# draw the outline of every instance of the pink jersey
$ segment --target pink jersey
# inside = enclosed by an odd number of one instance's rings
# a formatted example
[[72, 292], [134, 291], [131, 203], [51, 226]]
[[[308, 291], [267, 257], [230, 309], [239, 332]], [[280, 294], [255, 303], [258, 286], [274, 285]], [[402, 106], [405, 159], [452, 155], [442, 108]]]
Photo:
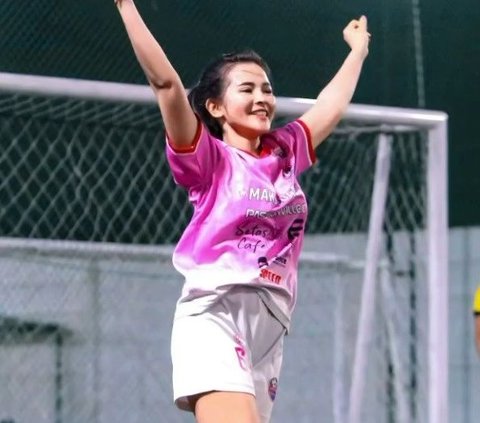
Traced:
[[303, 121], [297, 120], [260, 137], [262, 153], [257, 157], [229, 145], [211, 135], [203, 124], [199, 126], [194, 144], [187, 150], [176, 150], [168, 143], [167, 156], [176, 183], [188, 189], [189, 199], [194, 207], [193, 216], [177, 245], [173, 257], [173, 263], [177, 270], [185, 276], [185, 282], [179, 302], [185, 314], [199, 313], [232, 285], [245, 284], [266, 288], [273, 293], [283, 312], [290, 318], [296, 299], [298, 261], [303, 242], [307, 213], [307, 203], [296, 177], [312, 165], [315, 159], [309, 131]]

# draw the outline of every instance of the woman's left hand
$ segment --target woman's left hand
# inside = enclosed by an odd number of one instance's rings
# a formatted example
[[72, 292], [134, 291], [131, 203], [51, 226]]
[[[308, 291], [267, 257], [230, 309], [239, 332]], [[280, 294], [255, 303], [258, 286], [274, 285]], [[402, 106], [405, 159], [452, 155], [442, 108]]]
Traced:
[[365, 16], [361, 16], [358, 20], [354, 19], [347, 25], [343, 31], [343, 35], [344, 39], [353, 51], [357, 52], [364, 58], [368, 55], [368, 51], [369, 43], [371, 35], [367, 29], [367, 19]]

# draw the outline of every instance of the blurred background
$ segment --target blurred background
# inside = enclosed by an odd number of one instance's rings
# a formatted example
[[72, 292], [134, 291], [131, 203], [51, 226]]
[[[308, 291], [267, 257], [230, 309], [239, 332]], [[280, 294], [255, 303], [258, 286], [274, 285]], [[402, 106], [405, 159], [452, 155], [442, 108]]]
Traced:
[[[218, 54], [251, 47], [264, 57], [272, 69], [274, 90], [280, 96], [313, 98], [335, 73], [349, 50], [342, 38], [342, 30], [349, 20], [362, 14], [367, 15], [372, 36], [370, 50], [353, 103], [439, 110], [449, 114], [449, 141], [448, 152], [450, 251], [450, 371], [450, 422], [472, 423], [478, 420], [480, 387], [479, 359], [474, 353], [471, 306], [475, 286], [480, 280], [480, 202], [475, 198], [480, 191], [480, 174], [477, 163], [480, 151], [476, 122], [480, 101], [480, 6], [477, 0], [458, 0], [455, 4], [446, 0], [334, 0], [327, 2], [308, 0], [233, 0], [137, 0], [136, 4], [151, 30], [164, 47], [187, 87], [195, 82], [204, 65]], [[1, 0], [0, 5], [0, 72], [141, 84], [146, 84], [112, 0]], [[109, 356], [120, 362], [126, 358], [115, 347], [119, 329], [114, 329], [108, 354], [93, 354], [98, 362], [83, 363], [90, 369], [73, 384], [63, 387], [63, 356], [58, 354], [71, 328], [12, 319], [3, 323], [0, 333], [35, 333], [33, 341], [53, 336], [53, 362], [51, 349], [22, 350], [23, 357], [33, 354], [53, 367], [49, 371], [54, 377], [55, 390], [75, 390], [89, 385], [99, 389], [87, 407], [73, 402], [71, 391], [55, 399], [55, 412], [38, 421], [61, 421], [59, 410], [65, 410], [64, 398], [70, 398], [68, 406], [78, 411], [73, 421], [84, 422], [121, 420], [122, 410], [101, 410], [112, 392], [104, 392], [93, 375], [100, 369], [109, 374]], [[2, 218], [0, 222], [0, 237], [38, 238], [53, 231], [52, 238], [84, 240], [82, 219], [67, 222], [70, 228], [78, 227], [74, 237], [67, 231], [54, 232], [46, 221], [32, 229], [32, 222], [44, 218], [31, 211], [25, 224], [17, 225], [19, 207], [9, 208], [15, 195], [1, 186]], [[59, 295], [64, 304], [93, 301], [98, 291], [84, 292], [81, 282], [83, 271], [95, 280], [105, 263], [78, 272], [78, 264], [62, 257], [62, 271], [73, 283], [54, 298], [34, 295], [38, 286], [33, 287], [32, 300], [39, 310], [54, 309]], [[105, 222], [99, 217], [97, 222], [84, 224], [104, 228], [99, 240], [155, 244], [165, 232], [146, 226], [134, 236], [125, 235], [117, 228], [118, 238], [108, 236], [110, 225], [120, 227], [119, 222]], [[132, 386], [152, 391], [138, 400], [167, 407], [169, 384], [163, 379], [161, 385], [167, 394], [160, 402], [153, 392], [165, 369], [159, 363], [151, 375], [140, 373], [150, 381], [143, 385], [136, 381], [125, 387], [127, 394]], [[106, 285], [129, 274], [147, 273], [133, 293], [147, 290], [159, 269], [148, 271], [152, 259], [147, 253], [149, 266], [140, 270], [135, 266], [110, 272]], [[0, 309], [16, 316], [25, 304], [15, 302], [18, 287], [9, 272], [0, 273], [8, 293]], [[152, 302], [140, 310], [137, 322], [147, 321], [146, 327], [128, 327], [131, 333], [147, 332], [163, 345], [168, 342], [168, 333], [154, 335], [156, 324], [145, 316], [159, 305]], [[3, 390], [0, 379], [0, 421], [22, 423], [5, 411], [12, 402], [17, 406], [27, 398], [13, 400], [16, 390]], [[0, 352], [5, 364], [0, 377], [20, 378], [19, 387], [29, 382], [29, 373], [11, 373], [16, 364], [8, 353]], [[121, 321], [122, 308], [110, 298], [103, 306], [115, 311], [100, 324], [108, 328]], [[170, 300], [175, 297], [180, 281], [162, 267]], [[132, 122], [134, 139], [136, 126], [146, 126], [146, 139], [159, 129], [152, 123], [152, 116]], [[161, 303], [163, 324], [167, 331], [174, 303]], [[27, 285], [38, 270], [31, 261], [19, 278]], [[73, 353], [76, 363], [98, 346], [98, 340]], [[143, 357], [155, 363], [168, 360], [168, 351], [163, 351], [160, 357]], [[0, 162], [2, 179], [7, 181], [10, 163]], [[126, 376], [122, 373], [112, 378], [119, 391]], [[316, 415], [296, 420], [304, 422], [329, 421]], [[172, 210], [167, 220], [167, 226], [176, 220], [181, 210]], [[0, 114], [8, 115], [8, 101], [0, 101]], [[308, 364], [286, 371], [308, 373]], [[95, 319], [83, 322], [94, 334]], [[47, 283], [53, 286], [62, 278], [58, 274]], [[300, 320], [317, 313], [313, 305], [309, 315], [301, 315]], [[8, 148], [9, 139], [1, 140], [4, 151]], [[37, 397], [39, 410], [43, 406], [44, 398]], [[26, 397], [39, 395], [32, 384], [32, 391]], [[170, 243], [178, 236], [173, 233], [166, 241]], [[62, 220], [59, 211], [52, 219]], [[126, 289], [117, 295], [131, 295]], [[148, 418], [139, 414], [139, 422]], [[162, 170], [157, 178], [166, 177]], [[389, 422], [400, 421], [391, 416]], [[132, 225], [141, 228], [141, 221]]]

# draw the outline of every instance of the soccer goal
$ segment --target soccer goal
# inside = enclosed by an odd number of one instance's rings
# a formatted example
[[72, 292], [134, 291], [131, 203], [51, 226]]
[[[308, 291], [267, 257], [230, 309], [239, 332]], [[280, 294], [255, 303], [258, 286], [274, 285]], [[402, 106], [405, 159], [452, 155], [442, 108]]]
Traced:
[[[41, 396], [54, 408], [55, 421], [149, 421], [162, 416], [169, 422], [184, 421], [171, 405], [169, 375], [169, 336], [171, 316], [182, 282], [170, 263], [172, 247], [192, 213], [184, 192], [173, 184], [165, 158], [162, 122], [150, 88], [145, 86], [9, 74], [0, 74], [0, 196], [1, 200], [0, 287], [4, 294], [0, 318], [10, 321], [28, 321], [38, 328], [53, 324], [70, 333], [62, 342], [62, 370], [52, 370], [52, 392]], [[273, 421], [281, 423], [297, 420], [334, 423], [448, 422], [447, 116], [440, 112], [352, 104], [333, 135], [317, 149], [318, 163], [301, 177], [309, 204], [309, 222], [300, 268], [299, 297], [290, 335], [286, 339], [284, 365]], [[301, 115], [314, 100], [279, 97], [277, 125]], [[48, 405], [28, 401], [19, 409], [9, 409], [6, 418], [29, 421]], [[19, 338], [18, 325], [2, 331], [1, 356], [6, 358]], [[26, 380], [37, 381], [38, 364], [32, 354], [24, 363], [16, 363]], [[33, 395], [13, 376], [0, 389], [26, 399]]]

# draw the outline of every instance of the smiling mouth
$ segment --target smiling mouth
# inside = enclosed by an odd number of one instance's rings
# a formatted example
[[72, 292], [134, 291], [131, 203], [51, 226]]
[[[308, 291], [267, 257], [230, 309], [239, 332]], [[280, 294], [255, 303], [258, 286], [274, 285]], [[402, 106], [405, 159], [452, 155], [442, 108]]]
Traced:
[[268, 118], [269, 116], [269, 114], [267, 110], [262, 109], [262, 110], [253, 111], [251, 114], [256, 116]]

